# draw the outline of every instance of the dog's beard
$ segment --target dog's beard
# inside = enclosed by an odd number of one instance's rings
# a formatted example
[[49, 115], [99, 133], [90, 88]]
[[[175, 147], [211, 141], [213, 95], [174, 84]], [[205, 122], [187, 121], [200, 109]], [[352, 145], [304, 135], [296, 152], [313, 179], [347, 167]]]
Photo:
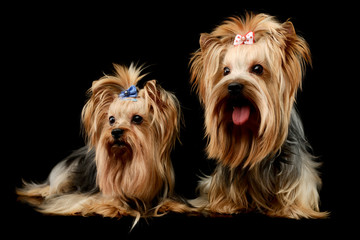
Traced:
[[209, 138], [207, 149], [210, 158], [221, 159], [222, 163], [228, 165], [238, 165], [246, 160], [251, 149], [253, 139], [257, 137], [258, 131], [258, 113], [256, 108], [252, 105], [250, 101], [244, 98], [242, 99], [232, 99], [227, 96], [222, 99], [209, 104], [212, 108], [206, 108], [206, 118], [207, 134]]
[[116, 197], [140, 199], [145, 202], [154, 198], [159, 192], [163, 184], [160, 179], [157, 167], [158, 166], [160, 157], [155, 154], [156, 146], [151, 142], [155, 141], [151, 136], [147, 136], [143, 134], [138, 135], [130, 133], [120, 139], [115, 141], [110, 138], [108, 140], [104, 139], [100, 142], [96, 149], [97, 180], [100, 190], [103, 195]]
[[252, 167], [256, 163], [262, 160], [268, 155], [276, 152], [278, 147], [285, 140], [279, 139], [282, 124], [281, 119], [281, 112], [276, 110], [276, 105], [268, 92], [261, 90], [257, 85], [243, 81], [244, 89], [240, 96], [230, 96], [227, 89], [228, 82], [219, 83], [214, 87], [205, 103], [205, 117], [206, 133], [208, 137], [208, 142], [207, 151], [210, 158], [216, 159], [222, 163], [231, 167], [236, 167], [240, 165]]
[[108, 155], [113, 157], [110, 157], [116, 161], [118, 161], [117, 160], [125, 162], [130, 161], [133, 157], [133, 151], [130, 144], [127, 141], [123, 139], [119, 139], [115, 140], [110, 140], [108, 144]]

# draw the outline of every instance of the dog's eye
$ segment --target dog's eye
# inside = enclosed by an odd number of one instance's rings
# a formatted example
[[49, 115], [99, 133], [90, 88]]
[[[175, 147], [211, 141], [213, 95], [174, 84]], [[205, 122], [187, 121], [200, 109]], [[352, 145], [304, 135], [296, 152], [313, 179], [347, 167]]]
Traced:
[[112, 126], [115, 122], [116, 120], [114, 116], [110, 116], [109, 119], [109, 124]]
[[224, 67], [224, 70], [223, 75], [225, 76], [229, 74], [230, 74], [231, 70], [230, 72], [230, 68], [226, 67]]
[[263, 73], [263, 67], [259, 64], [254, 65], [251, 69], [251, 72], [255, 74], [260, 75]]
[[143, 118], [139, 115], [134, 115], [132, 118], [132, 122], [136, 124], [141, 124], [143, 120]]

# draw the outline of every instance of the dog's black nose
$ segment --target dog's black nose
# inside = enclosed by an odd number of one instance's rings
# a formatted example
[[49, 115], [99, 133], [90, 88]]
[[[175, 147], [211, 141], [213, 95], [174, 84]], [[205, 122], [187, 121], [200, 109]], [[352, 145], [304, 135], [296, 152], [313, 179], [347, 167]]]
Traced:
[[230, 95], [232, 95], [236, 96], [240, 94], [244, 86], [242, 84], [238, 83], [230, 83], [228, 86], [228, 91]]
[[119, 138], [123, 135], [124, 131], [123, 129], [117, 128], [118, 129], [114, 129], [111, 131], [111, 135], [112, 135], [114, 139], [118, 139]]

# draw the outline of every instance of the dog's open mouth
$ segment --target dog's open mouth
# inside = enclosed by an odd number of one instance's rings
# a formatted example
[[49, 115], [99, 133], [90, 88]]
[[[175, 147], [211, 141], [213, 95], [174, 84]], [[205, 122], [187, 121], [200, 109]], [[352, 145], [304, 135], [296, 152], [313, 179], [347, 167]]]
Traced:
[[120, 140], [115, 140], [110, 146], [111, 152], [119, 156], [121, 155], [122, 156], [127, 153], [131, 152], [131, 148], [129, 144], [125, 141], [118, 139]]
[[232, 108], [231, 110], [232, 112], [232, 121], [235, 125], [240, 126], [244, 124], [249, 120], [252, 110], [252, 105], [250, 101], [244, 98], [230, 98], [229, 101]]
[[250, 106], [246, 105], [239, 107], [233, 107], [232, 119], [234, 124], [237, 125], [242, 125], [245, 123], [246, 123], [250, 116]]

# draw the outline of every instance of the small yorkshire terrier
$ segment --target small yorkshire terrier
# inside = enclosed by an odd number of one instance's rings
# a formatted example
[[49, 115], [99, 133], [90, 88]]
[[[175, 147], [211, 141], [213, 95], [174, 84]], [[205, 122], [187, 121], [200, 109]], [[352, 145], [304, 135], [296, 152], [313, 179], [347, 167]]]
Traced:
[[40, 212], [49, 214], [70, 215], [89, 215], [98, 214], [107, 217], [119, 217], [128, 215], [136, 217], [136, 221], [143, 216], [156, 215], [156, 211], [164, 201], [169, 202], [167, 198], [173, 196], [174, 184], [174, 174], [170, 157], [170, 153], [178, 136], [180, 125], [180, 106], [176, 97], [163, 89], [153, 80], [147, 82], [142, 89], [138, 89], [135, 85], [147, 74], [141, 75], [142, 69], [131, 64], [129, 68], [118, 65], [114, 65], [116, 71], [114, 76], [105, 76], [94, 82], [88, 92], [90, 97], [82, 111], [82, 119], [87, 145], [72, 154], [53, 168], [47, 180], [43, 184], [25, 183], [23, 188], [16, 190], [22, 199], [37, 207]]
[[217, 160], [217, 166], [212, 175], [202, 179], [199, 184], [200, 197], [192, 201], [193, 205], [211, 213], [232, 214], [241, 212], [258, 211], [269, 216], [292, 218], [324, 218], [328, 213], [319, 211], [319, 195], [318, 190], [321, 185], [321, 180], [316, 169], [319, 165], [309, 152], [310, 146], [305, 137], [301, 120], [294, 106], [295, 97], [305, 71], [306, 64], [311, 64], [310, 50], [305, 40], [296, 34], [293, 24], [289, 21], [281, 23], [270, 15], [247, 13], [245, 17], [232, 17], [217, 27], [209, 34], [201, 34], [199, 50], [195, 52], [191, 60], [191, 81], [205, 109], [205, 129], [208, 142], [206, 150], [209, 158]]

